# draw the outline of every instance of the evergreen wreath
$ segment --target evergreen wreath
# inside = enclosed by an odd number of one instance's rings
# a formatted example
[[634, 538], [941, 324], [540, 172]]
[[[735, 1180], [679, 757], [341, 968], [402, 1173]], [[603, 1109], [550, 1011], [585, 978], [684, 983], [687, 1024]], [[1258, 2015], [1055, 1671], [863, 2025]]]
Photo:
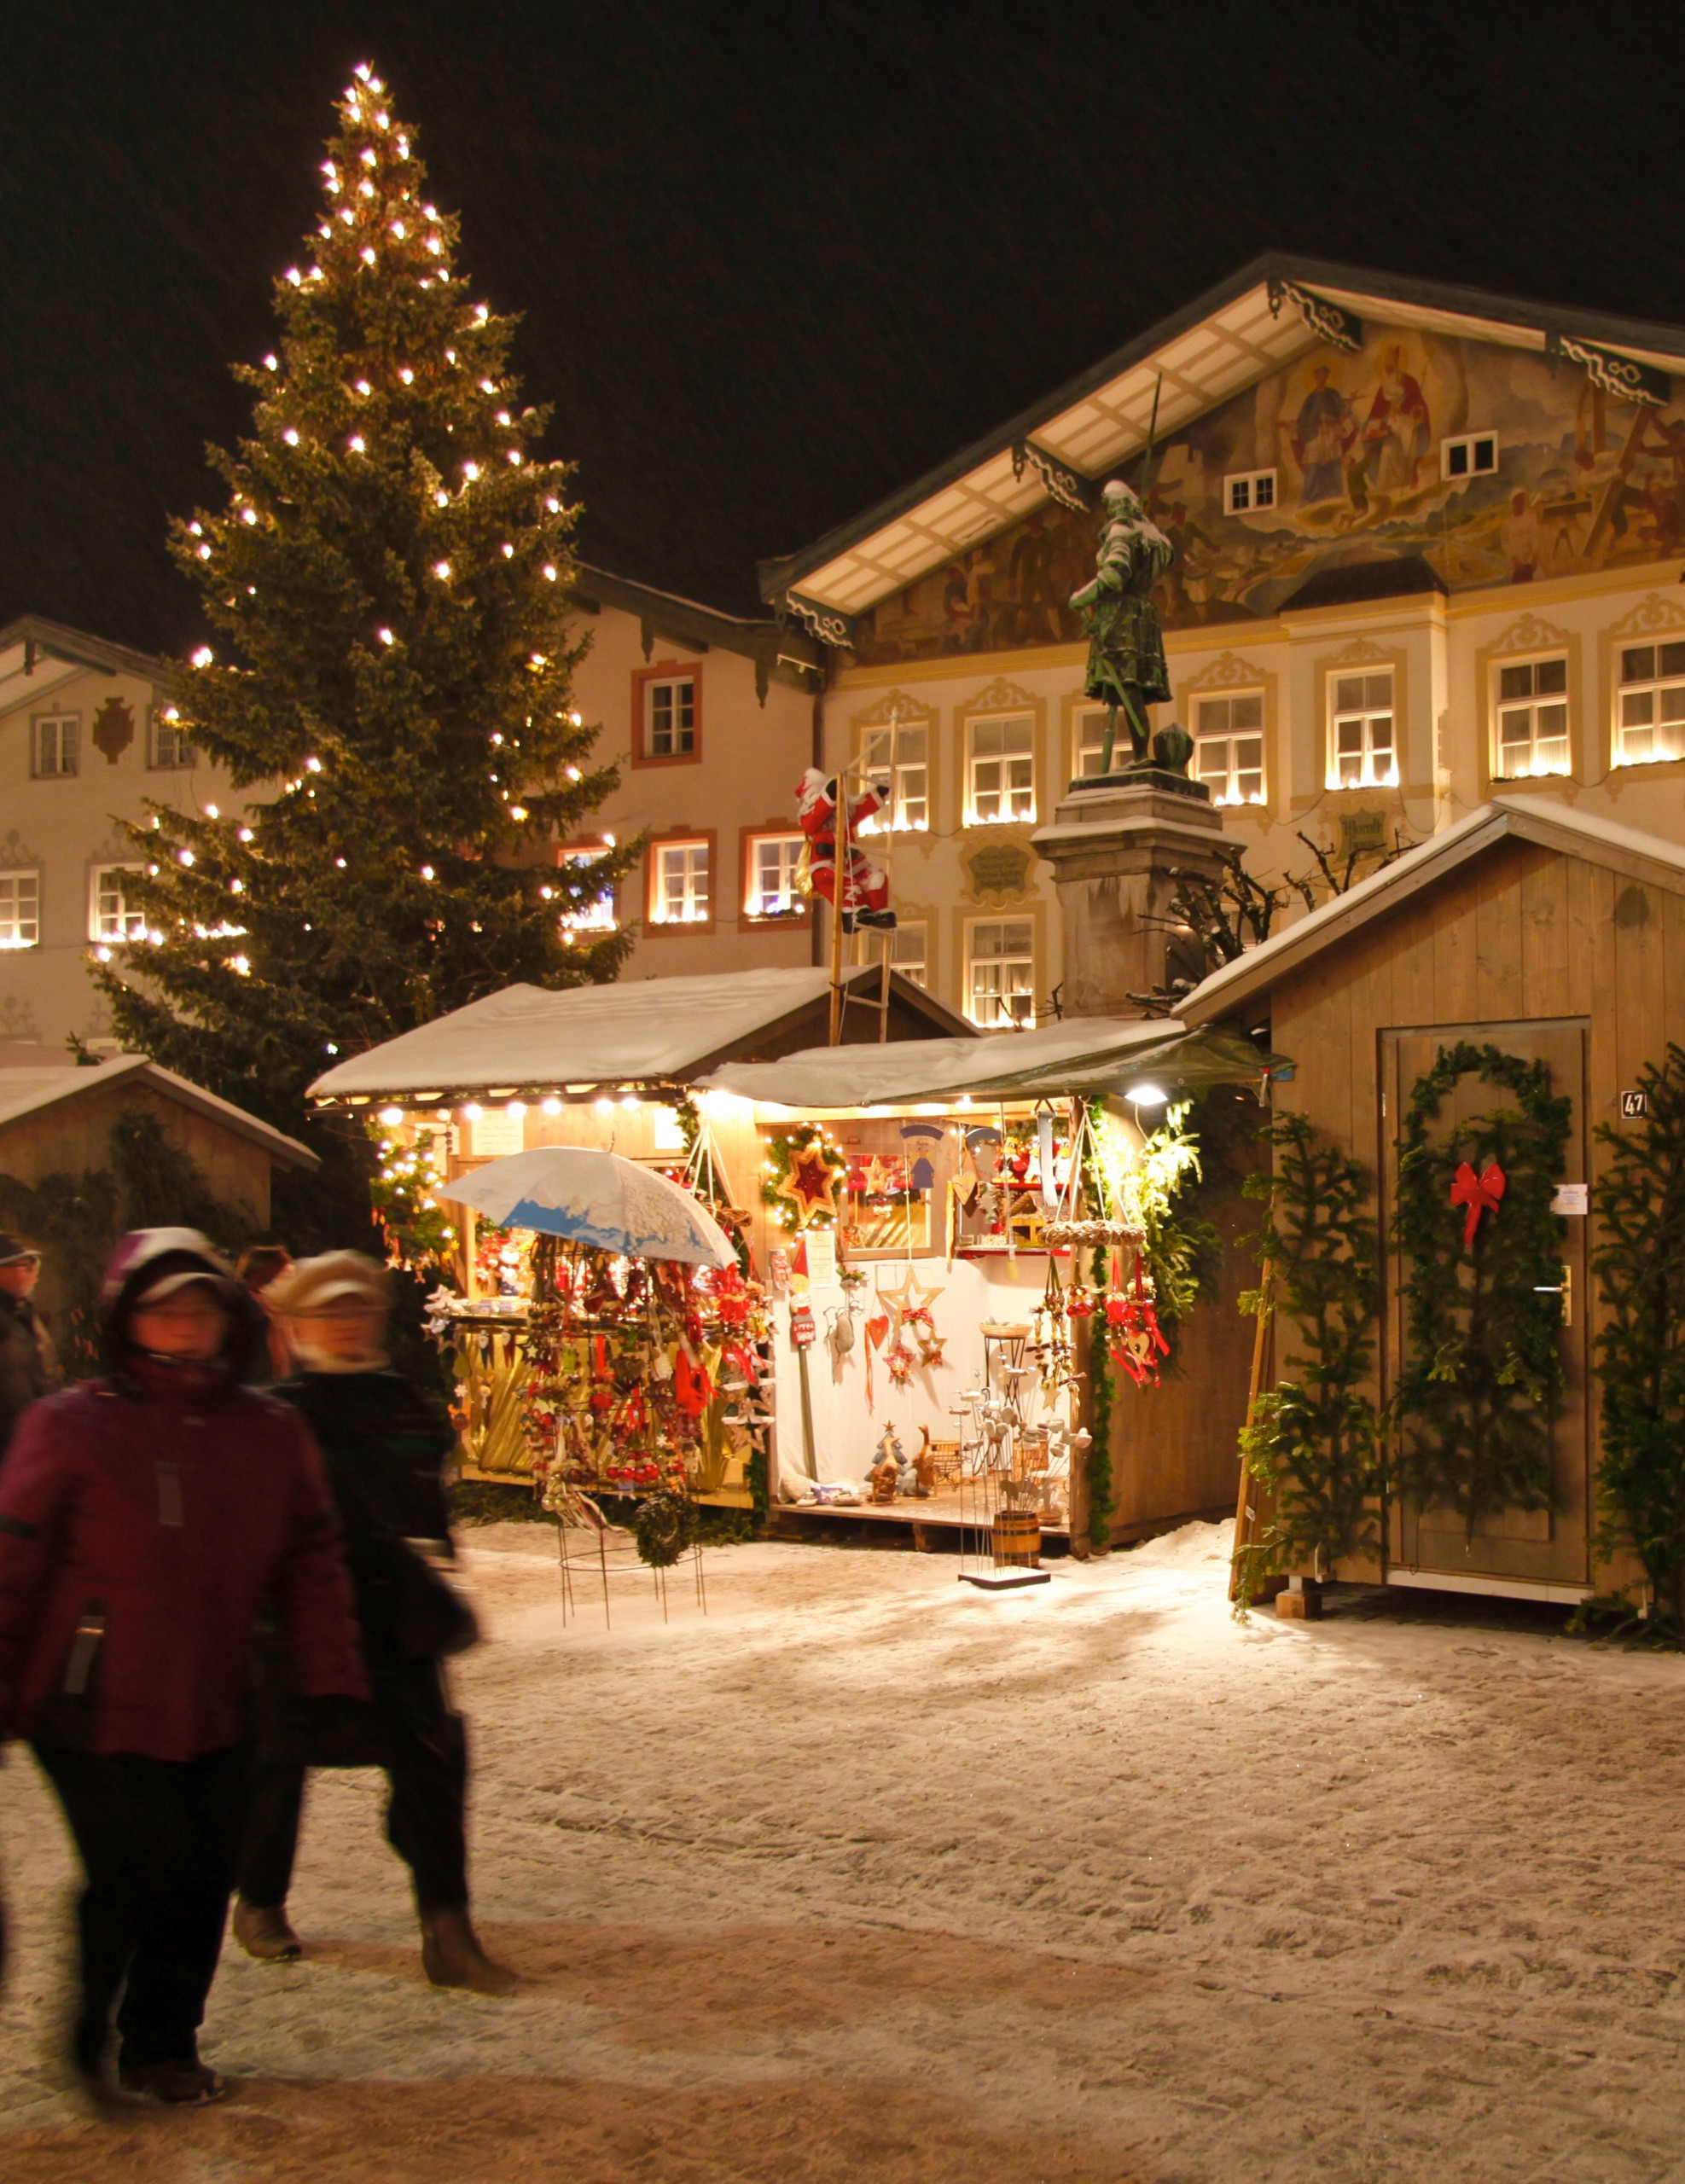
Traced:
[[1239, 1615], [1265, 1576], [1307, 1561], [1320, 1579], [1342, 1558], [1378, 1548], [1386, 1479], [1377, 1407], [1368, 1390], [1378, 1315], [1378, 1230], [1372, 1214], [1373, 1178], [1303, 1115], [1287, 1112], [1261, 1133], [1275, 1148], [1274, 1171], [1247, 1176], [1241, 1188], [1268, 1205], [1261, 1231], [1243, 1241], [1263, 1262], [1260, 1287], [1240, 1298], [1242, 1311], [1267, 1311], [1270, 1284], [1279, 1285], [1279, 1311], [1299, 1343], [1282, 1360], [1287, 1375], [1259, 1398], [1240, 1443], [1245, 1472], [1274, 1497], [1274, 1513], [1259, 1536], [1237, 1553]]
[[800, 1221], [790, 1190], [797, 1159], [822, 1161], [835, 1185], [847, 1173], [847, 1161], [822, 1125], [808, 1123], [771, 1133], [767, 1139], [761, 1193], [764, 1204], [781, 1212], [786, 1228], [834, 1226], [831, 1220]]
[[1647, 1066], [1638, 1075], [1647, 1112], [1637, 1127], [1625, 1133], [1601, 1124], [1595, 1135], [1614, 1154], [1593, 1196], [1600, 1231], [1593, 1263], [1607, 1317], [1596, 1345], [1602, 1397], [1602, 1454], [1598, 1484], [1601, 1553], [1630, 1545], [1643, 1565], [1662, 1623], [1675, 1635], [1685, 1631], [1685, 1050], [1670, 1042], [1662, 1067]]
[[675, 1565], [696, 1536], [697, 1516], [692, 1502], [683, 1494], [663, 1490], [640, 1499], [632, 1526], [639, 1558], [653, 1568], [666, 1568]]
[[[1552, 1507], [1551, 1427], [1564, 1409], [1564, 1374], [1558, 1347], [1562, 1227], [1550, 1204], [1564, 1170], [1572, 1102], [1550, 1092], [1548, 1069], [1492, 1046], [1461, 1042], [1444, 1049], [1413, 1089], [1401, 1136], [1395, 1239], [1410, 1269], [1405, 1289], [1407, 1345], [1392, 1409], [1397, 1432], [1394, 1485], [1419, 1507], [1454, 1510], [1471, 1541], [1478, 1522], [1507, 1509], [1542, 1510]], [[1444, 1143], [1430, 1144], [1428, 1133], [1447, 1094], [1469, 1074], [1512, 1092], [1519, 1107], [1471, 1117]], [[1480, 1223], [1466, 1246], [1464, 1212], [1450, 1199], [1458, 1165], [1465, 1160], [1479, 1171], [1496, 1161], [1508, 1180], [1499, 1211]]]

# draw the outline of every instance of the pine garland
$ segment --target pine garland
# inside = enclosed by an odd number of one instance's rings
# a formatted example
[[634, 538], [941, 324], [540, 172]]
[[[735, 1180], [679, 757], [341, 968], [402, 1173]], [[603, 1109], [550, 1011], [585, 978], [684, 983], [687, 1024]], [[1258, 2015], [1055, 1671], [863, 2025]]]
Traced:
[[795, 1159], [817, 1157], [839, 1184], [846, 1174], [848, 1163], [822, 1124], [808, 1124], [772, 1132], [766, 1140], [761, 1194], [764, 1204], [775, 1210], [785, 1228], [828, 1227], [835, 1224], [829, 1217], [816, 1217], [805, 1223], [787, 1188], [793, 1176]]
[[[1395, 1239], [1409, 1265], [1406, 1354], [1394, 1396], [1396, 1487], [1419, 1507], [1455, 1511], [1471, 1541], [1477, 1524], [1507, 1509], [1543, 1510], [1554, 1506], [1550, 1428], [1563, 1409], [1564, 1374], [1558, 1347], [1562, 1229], [1550, 1204], [1564, 1170], [1572, 1102], [1550, 1092], [1548, 1066], [1506, 1054], [1494, 1045], [1461, 1042], [1440, 1054], [1412, 1091], [1401, 1140]], [[1519, 1107], [1472, 1117], [1436, 1146], [1428, 1135], [1446, 1095], [1468, 1074], [1512, 1092]], [[1468, 1250], [1463, 1245], [1464, 1212], [1450, 1200], [1455, 1170], [1465, 1160], [1479, 1172], [1496, 1160], [1508, 1181], [1499, 1210], [1482, 1218]]]
[[1602, 1452], [1599, 1478], [1600, 1549], [1605, 1555], [1629, 1545], [1641, 1560], [1662, 1622], [1676, 1635], [1685, 1632], [1685, 1050], [1670, 1042], [1662, 1067], [1647, 1066], [1638, 1076], [1648, 1111], [1639, 1126], [1625, 1133], [1603, 1124], [1595, 1133], [1614, 1156], [1593, 1194], [1600, 1238], [1593, 1263], [1607, 1317], [1596, 1345], [1602, 1391]]
[[[1378, 1310], [1378, 1240], [1370, 1174], [1299, 1113], [1281, 1116], [1263, 1133], [1275, 1150], [1274, 1171], [1246, 1177], [1244, 1193], [1268, 1203], [1264, 1227], [1243, 1244], [1262, 1261], [1266, 1280], [1278, 1285], [1280, 1320], [1293, 1327], [1299, 1345], [1281, 1360], [1287, 1374], [1259, 1398], [1240, 1443], [1246, 1472], [1274, 1497], [1274, 1517], [1258, 1537], [1237, 1551], [1239, 1613], [1264, 1577], [1305, 1561], [1321, 1578], [1341, 1559], [1378, 1548], [1386, 1484], [1377, 1408], [1366, 1386], [1373, 1367]], [[1241, 1298], [1241, 1310], [1260, 1313], [1270, 1308], [1263, 1286]]]
[[[1113, 1490], [1114, 1473], [1111, 1451], [1111, 1432], [1114, 1401], [1114, 1390], [1104, 1330], [1090, 1319], [1089, 1342], [1089, 1430], [1091, 1437], [1084, 1461], [1088, 1490], [1087, 1536], [1091, 1549], [1104, 1552], [1110, 1545], [1109, 1519], [1116, 1505]], [[1090, 1275], [1096, 1292], [1103, 1292], [1108, 1280], [1108, 1250], [1104, 1246], [1095, 1248]]]

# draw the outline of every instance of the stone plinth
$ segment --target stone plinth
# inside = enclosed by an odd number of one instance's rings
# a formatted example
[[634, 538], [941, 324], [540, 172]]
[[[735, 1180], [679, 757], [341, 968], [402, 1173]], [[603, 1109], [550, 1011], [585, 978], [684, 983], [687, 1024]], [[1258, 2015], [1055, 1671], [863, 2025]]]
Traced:
[[1065, 926], [1062, 1008], [1066, 1015], [1136, 1017], [1144, 1013], [1129, 996], [1165, 985], [1172, 975], [1200, 976], [1204, 958], [1177, 929], [1171, 905], [1177, 869], [1218, 873], [1223, 822], [1203, 785], [1154, 768], [1074, 783], [1049, 825], [1031, 837], [1038, 854], [1052, 865]]

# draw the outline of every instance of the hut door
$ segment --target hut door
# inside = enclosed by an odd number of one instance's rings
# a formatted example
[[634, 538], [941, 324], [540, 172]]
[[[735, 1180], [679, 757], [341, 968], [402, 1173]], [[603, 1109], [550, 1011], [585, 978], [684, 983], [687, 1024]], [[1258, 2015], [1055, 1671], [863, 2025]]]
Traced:
[[[1566, 1373], [1565, 1409], [1553, 1432], [1553, 1473], [1559, 1505], [1554, 1512], [1508, 1511], [1478, 1522], [1472, 1542], [1453, 1511], [1394, 1505], [1390, 1519], [1389, 1560], [1407, 1569], [1576, 1586], [1589, 1583], [1589, 1484], [1587, 1221], [1572, 1217], [1565, 1221], [1566, 1322], [1559, 1336]], [[1459, 1039], [1494, 1045], [1525, 1060], [1543, 1060], [1549, 1069], [1552, 1092], [1570, 1096], [1574, 1106], [1564, 1180], [1583, 1185], [1586, 1180], [1585, 1111], [1586, 1029], [1581, 1022], [1457, 1025], [1427, 1031], [1382, 1031], [1384, 1234], [1390, 1240], [1396, 1194], [1398, 1134], [1415, 1085], [1433, 1066], [1440, 1049]], [[1383, 1371], [1388, 1397], [1396, 1385], [1407, 1335], [1403, 1289], [1409, 1270], [1393, 1249], [1386, 1258]], [[1435, 1131], [1449, 1137], [1467, 1118], [1516, 1104], [1507, 1089], [1473, 1074], [1461, 1078], [1444, 1098]]]

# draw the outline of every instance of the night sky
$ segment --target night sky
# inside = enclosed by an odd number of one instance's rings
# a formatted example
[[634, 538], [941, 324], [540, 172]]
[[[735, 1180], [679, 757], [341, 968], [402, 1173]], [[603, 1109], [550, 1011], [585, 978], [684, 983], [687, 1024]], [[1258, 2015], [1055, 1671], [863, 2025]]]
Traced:
[[320, 146], [353, 62], [372, 61], [419, 136], [437, 200], [463, 217], [462, 266], [497, 308], [526, 313], [515, 353], [529, 398], [555, 404], [550, 451], [578, 460], [588, 560], [714, 604], [753, 612], [756, 557], [795, 549], [987, 431], [1265, 247], [1632, 316], [1685, 323], [1679, 106], [1685, 13], [1676, 7], [1174, 5], [1112, 9], [920, 5], [917, 0], [682, 6], [671, 0], [387, 5], [276, 0], [261, 8], [53, 1], [8, 14], [0, 119], [0, 621], [29, 610], [154, 650], [196, 639], [195, 603], [163, 552], [165, 520], [210, 492], [202, 444], [240, 433], [247, 400], [224, 368], [270, 346], [270, 285], [314, 219]]

